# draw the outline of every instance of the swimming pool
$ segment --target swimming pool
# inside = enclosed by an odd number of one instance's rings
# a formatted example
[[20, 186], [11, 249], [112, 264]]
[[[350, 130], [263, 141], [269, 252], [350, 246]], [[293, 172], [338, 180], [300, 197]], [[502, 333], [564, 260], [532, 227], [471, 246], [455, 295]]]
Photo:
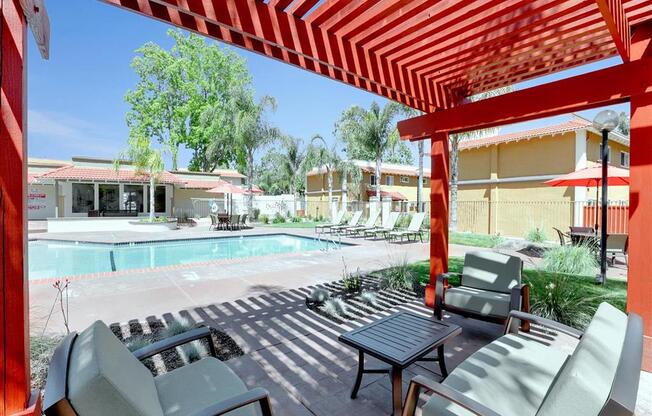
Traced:
[[178, 265], [224, 259], [242, 258], [277, 254], [305, 252], [338, 248], [334, 243], [307, 237], [282, 234], [273, 235], [229, 237], [155, 242], [110, 244], [84, 243], [38, 240], [29, 242], [29, 279], [33, 280], [95, 273]]

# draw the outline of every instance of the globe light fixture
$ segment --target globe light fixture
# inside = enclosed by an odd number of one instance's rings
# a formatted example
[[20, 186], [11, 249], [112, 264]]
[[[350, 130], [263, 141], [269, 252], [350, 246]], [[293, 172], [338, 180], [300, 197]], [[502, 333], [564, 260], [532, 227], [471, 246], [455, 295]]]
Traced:
[[608, 188], [608, 154], [609, 150], [608, 141], [609, 132], [613, 131], [618, 126], [619, 118], [618, 113], [612, 110], [603, 110], [596, 115], [593, 121], [594, 128], [601, 132], [602, 138], [602, 142], [600, 152], [600, 157], [602, 176], [601, 180], [602, 192], [600, 215], [600, 271], [596, 277], [596, 282], [603, 285], [606, 281], [607, 261], [606, 247], [607, 238]]
[[612, 110], [603, 110], [596, 115], [593, 121], [593, 126], [598, 130], [602, 132], [606, 130], [608, 132], [612, 131], [618, 126], [619, 118], [618, 113]]

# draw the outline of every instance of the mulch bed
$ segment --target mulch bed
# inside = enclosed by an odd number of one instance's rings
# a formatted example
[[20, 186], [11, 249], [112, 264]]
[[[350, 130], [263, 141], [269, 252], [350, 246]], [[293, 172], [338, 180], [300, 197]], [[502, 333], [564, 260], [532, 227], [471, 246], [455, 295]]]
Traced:
[[[398, 290], [385, 289], [381, 289], [379, 279], [372, 275], [363, 275], [360, 277], [362, 285], [359, 291], [351, 292], [345, 290], [342, 280], [311, 286], [310, 289], [320, 288], [328, 291], [331, 298], [340, 298], [347, 304], [347, 312], [343, 315], [337, 316], [333, 316], [323, 311], [322, 305], [311, 302], [306, 298], [306, 306], [312, 311], [336, 323], [341, 324], [350, 321], [366, 317], [421, 298], [424, 293], [417, 293], [414, 291], [402, 289]], [[377, 300], [376, 304], [367, 304], [359, 297], [363, 291], [371, 291], [375, 292], [377, 296]]]
[[[154, 375], [160, 375], [198, 360], [208, 355], [208, 350], [207, 340], [203, 339], [164, 352], [157, 356], [142, 361]], [[110, 325], [111, 330], [117, 338], [128, 346], [144, 346], [168, 337], [166, 332], [167, 326], [162, 320], [152, 319], [144, 322], [135, 320], [125, 324], [119, 324], [115, 323]], [[231, 337], [223, 332], [211, 327], [210, 330], [218, 359], [225, 361], [243, 355], [243, 351]], [[202, 325], [188, 324], [188, 329], [192, 329]]]

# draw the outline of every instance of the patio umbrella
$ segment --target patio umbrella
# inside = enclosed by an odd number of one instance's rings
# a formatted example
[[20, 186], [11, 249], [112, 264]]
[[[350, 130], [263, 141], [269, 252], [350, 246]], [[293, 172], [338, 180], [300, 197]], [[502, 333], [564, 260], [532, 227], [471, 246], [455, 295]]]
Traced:
[[[226, 181], [222, 180], [216, 181], [216, 186], [210, 189], [206, 190], [206, 192], [211, 193], [224, 194], [227, 200], [229, 200], [229, 215], [231, 215], [233, 210], [232, 203], [233, 202], [232, 197], [233, 194], [241, 194], [245, 192], [244, 190]], [[226, 209], [226, 202], [225, 207]]]

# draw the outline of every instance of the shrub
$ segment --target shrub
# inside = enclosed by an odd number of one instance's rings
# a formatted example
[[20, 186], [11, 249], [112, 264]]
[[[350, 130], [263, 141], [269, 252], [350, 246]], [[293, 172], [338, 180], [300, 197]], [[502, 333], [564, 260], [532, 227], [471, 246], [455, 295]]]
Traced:
[[367, 305], [376, 306], [378, 302], [378, 296], [376, 292], [372, 291], [363, 291], [360, 296], [360, 300]]
[[32, 388], [39, 389], [43, 389], [47, 378], [47, 374], [50, 361], [55, 349], [64, 337], [60, 336], [36, 335], [38, 336], [30, 336], [30, 356], [31, 380]]
[[150, 344], [150, 343], [144, 336], [140, 335], [135, 335], [131, 337], [125, 342], [125, 346], [129, 349], [129, 351], [133, 352], [146, 346]]
[[310, 293], [307, 298], [310, 301], [314, 303], [321, 304], [322, 304], [330, 298], [330, 294], [327, 290], [320, 288], [314, 288]]
[[598, 262], [594, 252], [590, 246], [583, 245], [556, 247], [546, 251], [543, 256], [542, 267], [544, 270], [552, 273], [558, 273], [582, 275], [589, 275], [593, 274], [598, 266]]
[[180, 320], [175, 320], [169, 323], [166, 328], [161, 331], [161, 338], [167, 338], [175, 336], [186, 332], [191, 330], [196, 327], [185, 319], [178, 319]]
[[277, 212], [274, 217], [272, 221], [274, 224], [285, 223], [286, 221], [285, 217], [283, 217], [283, 215]]
[[327, 300], [324, 304], [321, 309], [324, 313], [332, 317], [336, 318], [341, 317], [347, 313], [348, 307], [346, 303], [340, 298], [333, 298]]
[[186, 358], [187, 362], [190, 363], [197, 361], [201, 359], [203, 347], [199, 341], [194, 341], [187, 344], [181, 345], [181, 349]]
[[253, 208], [252, 212], [252, 216], [253, 220], [257, 221], [259, 219], [260, 213], [260, 209], [258, 208]]
[[265, 214], [261, 214], [258, 219], [260, 223], [267, 224], [269, 223], [269, 217], [266, 215]]
[[534, 243], [541, 243], [546, 241], [547, 237], [544, 230], [542, 228], [536, 227], [529, 230], [526, 235], [526, 240], [527, 240]]
[[301, 217], [295, 216], [291, 218], [291, 222], [294, 223], [299, 223], [303, 221]]
[[574, 281], [574, 277], [557, 274], [547, 278], [538, 277], [529, 280], [531, 291], [531, 299], [530, 312], [537, 315], [583, 330], [591, 320], [599, 303], [615, 299], [617, 293], [587, 296], [583, 286]]
[[418, 284], [418, 277], [412, 270], [406, 258], [403, 259], [395, 263], [387, 269], [383, 270], [380, 275], [380, 285], [382, 289], [401, 290], [399, 289], [408, 290], [413, 290], [416, 284]]
[[347, 267], [343, 257], [342, 260], [344, 266], [342, 276], [342, 283], [346, 291], [351, 292], [357, 292], [361, 289], [362, 283], [360, 277], [360, 272], [359, 267], [354, 274], [347, 271]]
[[502, 236], [498, 233], [496, 234], [490, 235], [489, 240], [491, 243], [493, 248], [499, 244], [504, 240]]

